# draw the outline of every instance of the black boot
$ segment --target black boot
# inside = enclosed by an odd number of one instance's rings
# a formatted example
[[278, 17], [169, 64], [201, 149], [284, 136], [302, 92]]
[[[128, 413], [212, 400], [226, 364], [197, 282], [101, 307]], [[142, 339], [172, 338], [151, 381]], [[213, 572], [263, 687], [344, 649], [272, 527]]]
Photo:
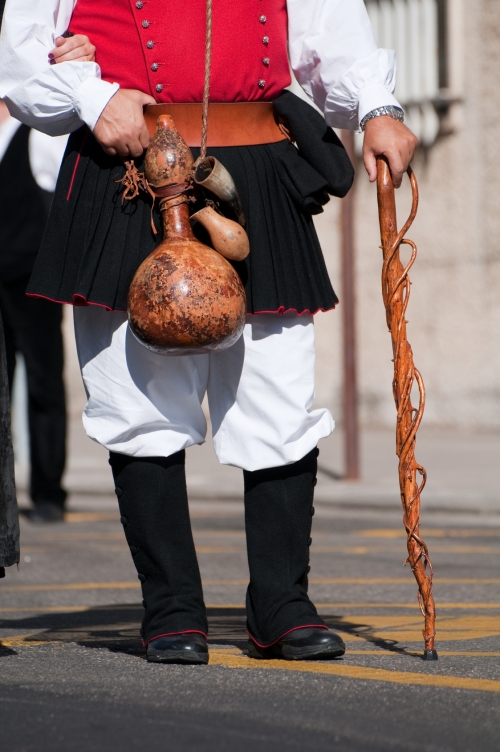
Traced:
[[[200, 576], [190, 524], [185, 477], [185, 451], [180, 451], [167, 458], [159, 457], [140, 458], [111, 453], [109, 462], [112, 468], [123, 526], [142, 588], [144, 612], [142, 634], [146, 645], [159, 636], [198, 632], [206, 636], [208, 628]], [[190, 656], [188, 645], [186, 659]]]
[[244, 471], [245, 493], [245, 514], [250, 581], [246, 601], [248, 631], [255, 645], [267, 648], [296, 627], [323, 627], [322, 632], [326, 632], [326, 627], [308, 596], [309, 549], [313, 510], [313, 496], [316, 479], [318, 450], [316, 448], [298, 462], [285, 466], [251, 472]]

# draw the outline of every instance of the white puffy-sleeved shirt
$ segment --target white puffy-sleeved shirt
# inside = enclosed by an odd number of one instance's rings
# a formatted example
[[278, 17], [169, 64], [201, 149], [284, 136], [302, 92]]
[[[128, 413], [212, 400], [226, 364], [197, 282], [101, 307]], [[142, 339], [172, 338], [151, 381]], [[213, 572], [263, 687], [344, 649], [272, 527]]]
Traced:
[[[328, 125], [355, 130], [364, 116], [375, 108], [387, 105], [400, 106], [393, 95], [396, 79], [396, 64], [394, 51], [377, 48], [369, 18], [362, 0], [287, 0], [289, 31], [289, 53], [292, 70], [302, 87], [324, 114]], [[2, 26], [0, 45], [0, 97], [4, 98], [14, 116], [28, 125], [53, 136], [72, 132], [85, 123], [92, 129], [109, 100], [119, 88], [117, 84], [101, 80], [100, 67], [94, 62], [66, 62], [56, 65], [49, 65], [48, 55], [55, 45], [55, 39], [67, 30], [77, 0], [7, 0]]]

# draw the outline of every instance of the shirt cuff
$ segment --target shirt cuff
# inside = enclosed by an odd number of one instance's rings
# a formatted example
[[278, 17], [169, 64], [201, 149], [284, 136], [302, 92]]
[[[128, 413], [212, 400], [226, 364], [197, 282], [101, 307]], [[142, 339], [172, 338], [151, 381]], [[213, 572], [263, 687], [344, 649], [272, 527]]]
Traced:
[[398, 101], [383, 84], [373, 84], [362, 88], [359, 95], [358, 114], [358, 122], [361, 122], [368, 113], [382, 106], [395, 106], [403, 109]]
[[78, 114], [81, 120], [87, 124], [92, 131], [102, 112], [112, 97], [120, 87], [116, 82], [112, 84], [95, 77], [88, 77], [73, 94], [73, 103]]

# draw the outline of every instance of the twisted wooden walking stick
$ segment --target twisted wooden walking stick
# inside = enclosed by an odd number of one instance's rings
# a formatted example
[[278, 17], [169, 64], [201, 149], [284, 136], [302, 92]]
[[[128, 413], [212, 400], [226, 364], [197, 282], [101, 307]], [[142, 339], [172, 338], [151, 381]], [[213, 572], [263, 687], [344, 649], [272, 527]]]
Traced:
[[[397, 226], [395, 194], [391, 173], [385, 158], [379, 158], [377, 187], [380, 227], [383, 253], [382, 290], [388, 328], [391, 334], [394, 366], [393, 393], [397, 411], [396, 440], [396, 452], [399, 459], [399, 478], [401, 498], [404, 512], [403, 520], [407, 535], [408, 558], [405, 563], [409, 563], [418, 584], [418, 602], [425, 621], [423, 633], [425, 643], [424, 660], [437, 660], [437, 653], [434, 648], [435, 626], [435, 606], [432, 591], [432, 566], [426, 545], [420, 536], [420, 496], [426, 481], [426, 471], [415, 459], [416, 435], [423, 416], [425, 401], [425, 388], [420, 372], [415, 368], [412, 351], [406, 335], [406, 313], [410, 296], [410, 286], [409, 271], [416, 259], [417, 251], [415, 243], [405, 237], [416, 216], [418, 204], [418, 185], [413, 171], [409, 167], [408, 172], [412, 190], [412, 205], [410, 215], [403, 228], [398, 233]], [[400, 247], [404, 244], [409, 245], [412, 251], [409, 262], [404, 267], [400, 258]], [[420, 401], [417, 408], [413, 407], [411, 401], [412, 388], [416, 382]], [[417, 478], [417, 472], [422, 477], [421, 484]]]

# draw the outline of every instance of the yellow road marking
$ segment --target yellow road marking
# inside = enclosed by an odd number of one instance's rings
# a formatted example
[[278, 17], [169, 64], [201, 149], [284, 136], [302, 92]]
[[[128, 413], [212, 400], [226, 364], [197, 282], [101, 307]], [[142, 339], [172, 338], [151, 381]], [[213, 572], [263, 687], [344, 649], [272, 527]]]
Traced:
[[[51, 590], [94, 589], [123, 589], [140, 587], [138, 582], [111, 582], [107, 583], [48, 584], [36, 585], [17, 585], [13, 586], [0, 584], [0, 592]], [[415, 585], [414, 579], [407, 577], [403, 578], [309, 578], [309, 584], [361, 585], [384, 584], [394, 584]], [[500, 584], [500, 578], [445, 578], [435, 577], [433, 581], [437, 584]], [[248, 579], [215, 579], [202, 581], [204, 585], [248, 585]]]
[[[23, 546], [23, 551], [38, 552], [47, 552], [60, 550], [65, 547], [60, 544], [82, 541], [102, 542], [120, 540], [122, 545], [104, 547], [108, 551], [127, 551], [127, 545], [121, 533], [103, 534], [95, 534], [77, 533], [64, 536], [45, 537], [40, 539], [41, 543], [58, 542], [58, 546], [50, 547], [37, 545]], [[366, 546], [316, 545], [312, 544], [311, 550], [316, 554], [337, 553], [355, 555], [363, 555], [371, 553], [403, 553], [403, 548], [389, 548], [385, 546]], [[473, 546], [439, 545], [432, 547], [432, 553], [465, 554], [473, 554], [496, 555], [500, 554], [500, 548], [493, 546]], [[201, 554], [221, 554], [246, 552], [246, 547], [243, 543], [230, 545], [196, 545], [196, 551]]]
[[35, 640], [26, 642], [27, 639], [38, 633], [29, 633], [31, 634], [19, 635], [14, 637], [8, 638], [0, 638], [0, 645], [5, 648], [6, 647], [33, 647], [48, 644], [53, 641], [41, 640]]
[[[36, 538], [44, 542], [61, 541], [86, 540], [122, 540], [126, 542], [123, 531], [95, 532], [71, 532], [56, 534], [52, 533], [39, 536]], [[245, 531], [193, 531], [194, 538], [209, 538], [216, 537], [225, 538], [230, 537], [241, 538], [245, 537]]]
[[[462, 538], [485, 537], [496, 537], [500, 536], [500, 528], [490, 529], [453, 529], [449, 530], [439, 529], [429, 529], [421, 528], [421, 536], [424, 538], [428, 537], [447, 538]], [[381, 538], [398, 539], [407, 537], [405, 530], [401, 529], [373, 529], [357, 531], [353, 531], [349, 534], [354, 537]]]
[[[421, 528], [422, 537], [452, 538], [487, 537], [500, 537], [500, 528], [480, 529], [431, 529]], [[119, 521], [118, 510], [114, 512], [65, 512], [65, 522]], [[354, 530], [348, 534], [354, 537], [385, 538], [406, 538], [406, 531], [402, 527], [391, 529], [371, 529], [358, 531]], [[195, 530], [193, 534], [201, 536], [233, 536], [244, 537], [246, 533], [242, 530]], [[332, 536], [336, 533], [317, 531], [314, 536]], [[206, 517], [211, 515], [197, 513], [190, 516]]]
[[398, 684], [418, 686], [428, 686], [500, 693], [500, 681], [481, 679], [474, 679], [442, 675], [433, 675], [421, 673], [393, 671], [381, 669], [347, 665], [340, 663], [298, 662], [275, 660], [253, 660], [243, 655], [240, 651], [229, 649], [211, 649], [210, 654], [210, 665], [222, 666], [235, 669], [258, 669], [320, 674], [367, 681], [379, 681]]
[[[390, 549], [386, 547], [364, 546], [315, 546], [314, 544], [310, 547], [314, 554], [324, 554], [333, 553], [355, 555], [365, 555], [371, 553], [404, 553], [398, 549]], [[432, 553], [459, 554], [500, 555], [500, 548], [488, 546], [453, 546], [432, 546]], [[246, 553], [246, 546], [237, 544], [213, 546], [195, 544], [196, 553], [207, 554]], [[120, 545], [100, 546], [107, 551], [125, 551], [129, 549], [124, 540]], [[41, 547], [33, 546], [31, 551], [37, 550], [47, 552], [61, 550], [63, 546], [51, 547]], [[28, 550], [28, 545], [23, 548]], [[68, 550], [69, 546], [63, 547]], [[69, 544], [70, 540], [65, 542]]]
[[[344, 602], [338, 602], [334, 603], [315, 603], [316, 607], [321, 608], [389, 608], [415, 609], [420, 610], [418, 603], [384, 603], [376, 602], [368, 603], [356, 602], [352, 603]], [[447, 609], [466, 609], [470, 610], [481, 609], [496, 609], [500, 608], [500, 603], [445, 603], [437, 602], [436, 607], [438, 610]]]
[[[436, 538], [461, 538], [494, 537], [500, 536], [500, 528], [486, 529], [428, 529], [422, 528], [421, 533], [423, 537]], [[118, 512], [66, 512], [64, 521], [69, 522], [119, 521], [119, 516]], [[403, 528], [398, 529], [371, 529], [358, 531], [352, 530], [349, 535], [353, 537], [396, 539], [406, 538], [406, 533]], [[221, 531], [215, 530], [194, 530], [195, 537], [245, 537], [245, 532], [241, 530], [225, 530]], [[314, 537], [323, 537], [334, 536], [334, 533], [318, 531], [314, 533]], [[91, 533], [81, 533], [82, 537], [96, 537]], [[196, 514], [190, 516], [206, 517], [206, 514]], [[58, 536], [49, 536], [43, 539], [56, 539]], [[67, 537], [72, 534], [65, 533], [62, 537]], [[110, 537], [115, 534], [109, 533]], [[122, 536], [121, 532], [116, 534]]]
[[117, 508], [117, 512], [90, 512], [86, 513], [76, 512], [66, 512], [64, 518], [66, 522], [74, 523], [75, 522], [86, 522], [101, 521], [114, 520], [119, 521], [119, 513]]
[[246, 551], [245, 546], [239, 545], [227, 546], [202, 546], [196, 545], [195, 547], [197, 553], [209, 554], [224, 553], [242, 553]]
[[217, 580], [219, 579], [209, 580], [202, 580], [203, 586], [218, 585], [248, 585], [249, 581], [247, 577], [246, 579], [239, 579], [229, 580], [223, 579]]
[[[423, 622], [421, 617], [408, 615], [392, 614], [380, 615], [350, 614], [342, 617], [337, 623], [335, 629], [345, 636], [349, 640], [357, 640], [365, 642], [374, 638], [388, 640], [398, 643], [418, 642], [422, 641], [422, 632]], [[496, 616], [470, 614], [466, 616], [456, 617], [441, 617], [438, 610], [437, 629], [437, 638], [439, 642], [466, 640], [475, 640], [500, 635], [500, 618]]]
[[54, 541], [59, 542], [63, 542], [81, 540], [118, 540], [126, 542], [125, 536], [121, 530], [116, 532], [102, 533], [75, 533], [71, 532], [59, 535], [52, 534], [48, 534], [37, 536], [37, 540], [44, 542], [50, 542]]
[[19, 586], [0, 586], [0, 591], [14, 592], [21, 591], [37, 591], [66, 590], [81, 590], [104, 589], [124, 589], [139, 588], [139, 582], [109, 582], [107, 583], [82, 583], [60, 584], [21, 585]]
[[[390, 553], [399, 552], [400, 549], [377, 546], [314, 546], [314, 543], [310, 549], [315, 553], [335, 553], [358, 554], [374, 553], [379, 552]], [[500, 554], [500, 548], [492, 546], [479, 546], [433, 545], [430, 549], [431, 553], [479, 554]]]
[[[422, 651], [416, 651], [404, 650], [404, 652], [400, 651], [393, 651], [380, 649], [376, 650], [355, 650], [347, 649], [346, 655], [370, 655], [398, 657], [417, 656], [422, 656]], [[490, 651], [449, 651], [438, 649], [439, 658], [444, 657], [464, 656], [467, 657], [500, 657], [500, 652]]]
[[89, 606], [83, 606], [79, 607], [69, 606], [65, 607], [61, 606], [55, 607], [42, 606], [38, 607], [34, 606], [35, 607], [27, 607], [17, 608], [13, 607], [9, 608], [0, 608], [0, 613], [35, 613], [44, 614], [50, 612], [81, 612], [93, 608]]
[[[309, 584], [347, 584], [352, 585], [383, 584], [415, 584], [413, 577], [409, 576], [404, 578], [309, 578]], [[440, 584], [500, 584], [500, 578], [454, 578], [434, 577], [432, 582]]]
[[77, 606], [42, 606], [24, 607], [18, 608], [14, 607], [6, 608], [0, 608], [0, 613], [17, 613], [21, 612], [36, 613], [61, 612], [81, 612], [94, 610], [98, 609], [107, 611], [112, 610], [121, 611], [135, 610], [142, 611], [142, 606], [139, 604], [130, 603], [132, 604], [110, 605], [97, 605], [91, 606], [87, 605]]
[[[314, 545], [314, 542], [311, 547], [311, 551], [315, 554], [322, 553], [336, 553], [362, 555], [370, 553], [399, 553], [404, 549], [396, 548], [387, 548], [387, 546], [366, 546]], [[488, 546], [471, 546], [442, 545], [438, 546], [432, 546], [432, 553], [476, 554], [500, 554], [500, 547]], [[200, 553], [232, 553], [245, 551], [246, 547], [243, 545], [200, 546], [196, 545], [196, 551]]]

